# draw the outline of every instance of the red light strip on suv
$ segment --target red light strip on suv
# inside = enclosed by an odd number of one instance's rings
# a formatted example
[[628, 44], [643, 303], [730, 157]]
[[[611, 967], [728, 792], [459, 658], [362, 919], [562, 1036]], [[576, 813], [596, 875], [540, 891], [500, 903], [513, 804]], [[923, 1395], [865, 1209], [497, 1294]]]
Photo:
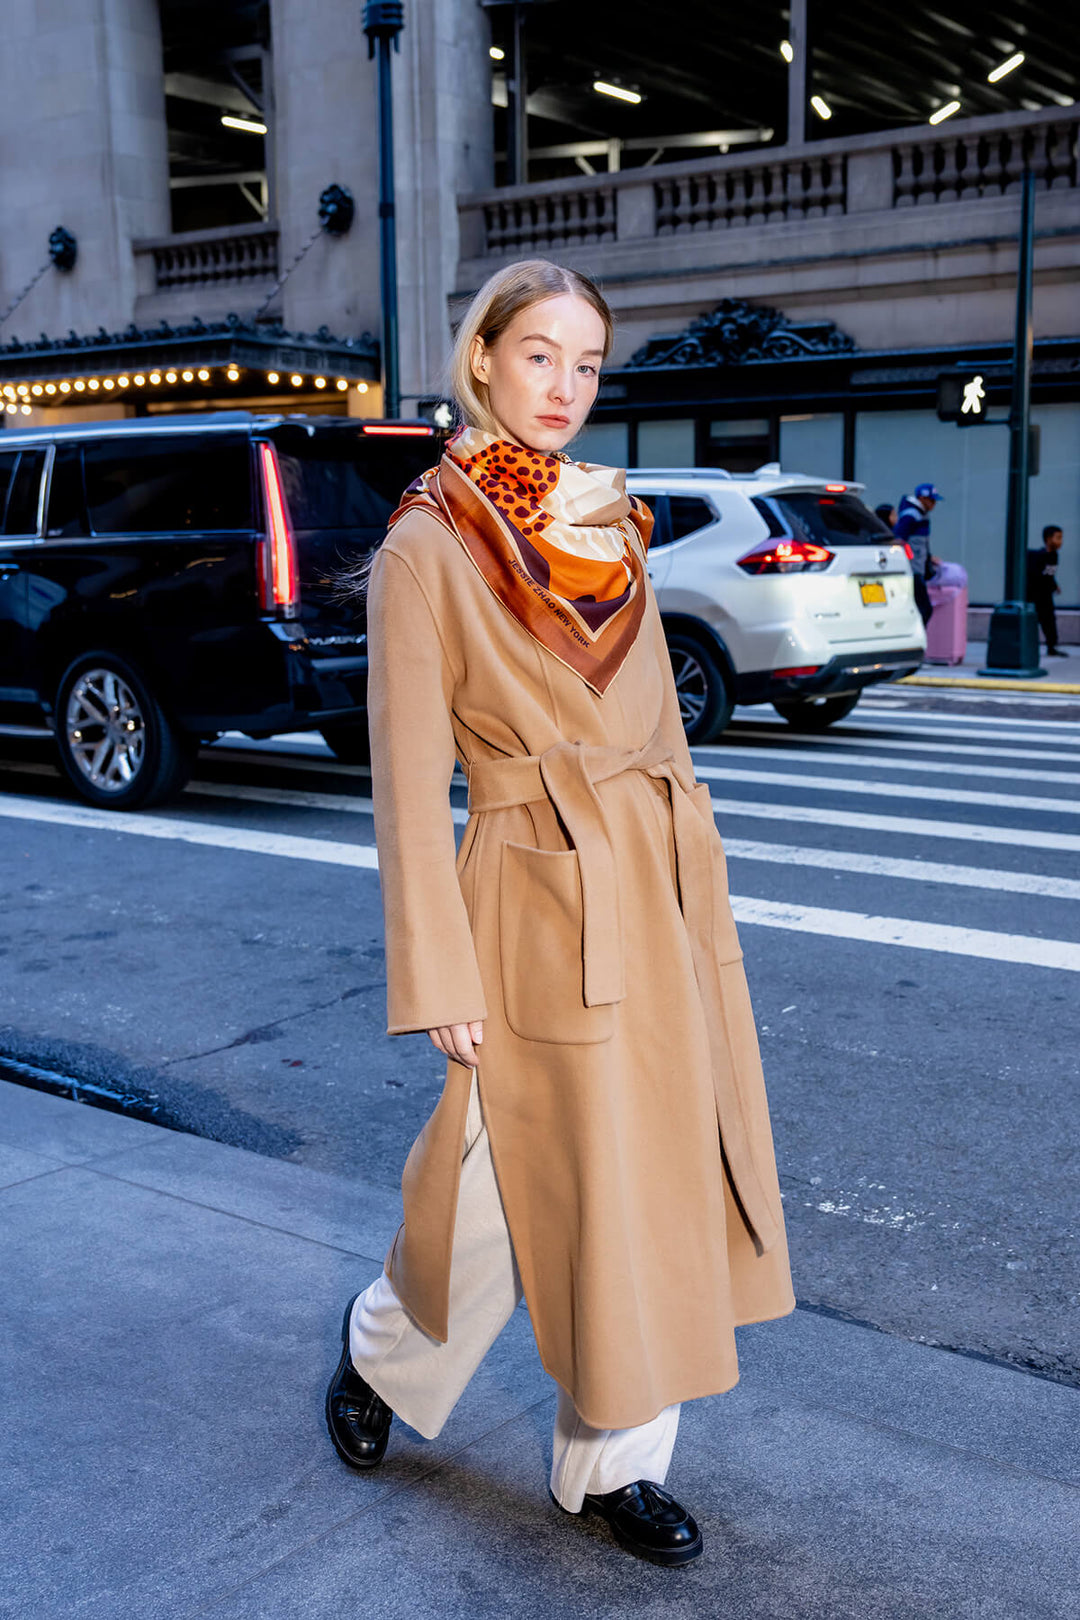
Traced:
[[841, 483], [828, 483], [825, 487], [827, 492], [836, 493], [846, 492], [847, 485]]
[[295, 547], [288, 523], [276, 454], [273, 445], [264, 443], [259, 446], [268, 524], [269, 567], [264, 571], [263, 588], [263, 605], [267, 607], [288, 608], [296, 605], [298, 589]]
[[432, 436], [434, 430], [427, 426], [413, 425], [378, 424], [376, 425], [363, 425], [362, 432], [367, 435], [380, 436]]

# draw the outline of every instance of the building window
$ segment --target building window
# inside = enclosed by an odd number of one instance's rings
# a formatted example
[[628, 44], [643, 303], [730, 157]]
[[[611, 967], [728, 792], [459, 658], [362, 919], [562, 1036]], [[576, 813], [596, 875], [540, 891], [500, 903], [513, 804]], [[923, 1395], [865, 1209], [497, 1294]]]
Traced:
[[639, 421], [637, 456], [637, 466], [674, 467], [693, 466], [695, 461], [695, 423], [693, 419]]
[[710, 423], [705, 464], [735, 473], [754, 471], [770, 459], [770, 423], [768, 418], [714, 420]]

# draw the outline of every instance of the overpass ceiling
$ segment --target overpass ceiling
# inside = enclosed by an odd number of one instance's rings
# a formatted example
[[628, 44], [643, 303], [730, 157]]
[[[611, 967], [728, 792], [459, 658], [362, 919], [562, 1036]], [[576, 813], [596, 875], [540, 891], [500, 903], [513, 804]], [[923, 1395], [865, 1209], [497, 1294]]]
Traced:
[[[634, 139], [715, 131], [772, 129], [774, 144], [786, 139], [788, 67], [779, 49], [789, 30], [788, 9], [768, 4], [751, 7], [715, 0], [685, 0], [675, 8], [646, 0], [542, 0], [524, 7], [530, 102], [529, 143], [532, 150], [607, 137]], [[960, 117], [1069, 105], [1080, 92], [1080, 8], [1017, 0], [987, 4], [974, 0], [908, 0], [901, 9], [875, 0], [810, 0], [811, 67], [808, 94], [820, 95], [833, 114], [827, 122], [809, 111], [806, 131], [812, 140], [925, 124], [935, 110], [953, 99], [961, 101]], [[495, 72], [503, 74], [510, 61], [510, 6], [496, 4], [491, 10], [493, 43], [507, 52]], [[533, 160], [531, 179], [576, 172], [572, 159]], [[595, 78], [618, 84], [644, 97], [637, 106], [592, 91]], [[1024, 52], [1024, 63], [995, 84], [987, 75], [1016, 52]], [[623, 167], [648, 160], [648, 147], [623, 152]], [[505, 149], [505, 114], [496, 110], [496, 145]], [[665, 150], [666, 162], [709, 151]]]

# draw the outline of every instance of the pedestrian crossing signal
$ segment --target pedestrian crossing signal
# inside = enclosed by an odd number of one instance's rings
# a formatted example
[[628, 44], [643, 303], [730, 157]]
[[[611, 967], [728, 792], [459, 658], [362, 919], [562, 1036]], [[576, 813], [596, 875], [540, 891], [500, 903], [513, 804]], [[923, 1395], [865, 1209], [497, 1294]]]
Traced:
[[940, 420], [956, 422], [960, 425], [972, 425], [986, 420], [989, 402], [987, 378], [984, 373], [973, 371], [940, 374], [938, 381], [938, 393], [937, 412]]

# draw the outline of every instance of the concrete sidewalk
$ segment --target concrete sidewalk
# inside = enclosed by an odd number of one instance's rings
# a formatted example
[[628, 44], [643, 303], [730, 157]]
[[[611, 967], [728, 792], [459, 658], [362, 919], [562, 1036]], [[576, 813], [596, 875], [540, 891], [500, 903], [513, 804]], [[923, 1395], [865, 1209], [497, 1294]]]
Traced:
[[1076, 694], [1080, 693], [1080, 645], [1062, 645], [1067, 657], [1048, 657], [1040, 644], [1039, 664], [1046, 672], [1045, 676], [1027, 680], [979, 677], [978, 671], [986, 665], [987, 643], [968, 641], [963, 662], [955, 665], [927, 662], [923, 664], [917, 674], [906, 678], [897, 685], [958, 687], [965, 686], [992, 691], [1010, 690]]
[[1080, 1391], [799, 1310], [784, 1321], [740, 1330], [742, 1380], [734, 1392], [686, 1407], [671, 1483], [703, 1522], [707, 1555], [684, 1572], [655, 1569], [617, 1550], [604, 1532], [559, 1515], [546, 1496], [552, 1388], [538, 1365], [525, 1310], [517, 1312], [438, 1441], [425, 1443], [396, 1424], [384, 1466], [358, 1477], [337, 1461], [323, 1429], [322, 1403], [346, 1298], [376, 1274], [399, 1211], [385, 1192], [3, 1083], [0, 1087], [0, 1208], [4, 1319], [0, 1379], [4, 1394], [0, 1614], [20, 1620], [320, 1620], [324, 1617], [531, 1617], [798, 1620], [1044, 1620], [1075, 1615], [1080, 1581]]

